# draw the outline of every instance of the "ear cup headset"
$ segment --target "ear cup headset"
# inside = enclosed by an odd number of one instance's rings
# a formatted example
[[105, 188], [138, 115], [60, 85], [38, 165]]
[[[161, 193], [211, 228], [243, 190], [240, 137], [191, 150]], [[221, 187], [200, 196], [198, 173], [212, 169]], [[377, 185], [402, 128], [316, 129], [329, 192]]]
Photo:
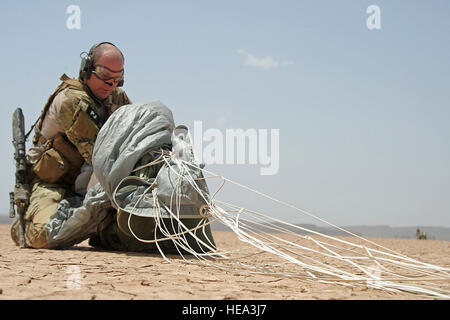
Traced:
[[[85, 80], [90, 78], [94, 69], [94, 59], [93, 55], [96, 48], [103, 44], [109, 44], [117, 48], [113, 43], [109, 42], [102, 42], [96, 44], [92, 46], [88, 53], [84, 52], [81, 53], [80, 56], [82, 58], [80, 66], [79, 76], [80, 80], [85, 81]], [[120, 80], [117, 86], [122, 87], [124, 83], [124, 79]], [[124, 61], [124, 57], [121, 51], [119, 50], [122, 56], [122, 57]], [[85, 54], [85, 56], [81, 55]]]

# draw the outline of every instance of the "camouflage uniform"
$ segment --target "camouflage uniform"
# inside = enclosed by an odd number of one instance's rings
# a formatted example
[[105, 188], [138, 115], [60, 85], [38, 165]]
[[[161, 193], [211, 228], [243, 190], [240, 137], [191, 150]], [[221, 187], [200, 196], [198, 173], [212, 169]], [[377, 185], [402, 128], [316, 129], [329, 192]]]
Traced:
[[[25, 240], [26, 246], [36, 248], [50, 248], [47, 239], [46, 223], [55, 212], [56, 207], [61, 200], [75, 195], [74, 185], [77, 177], [81, 171], [81, 165], [77, 164], [91, 165], [94, 143], [99, 130], [110, 114], [123, 105], [130, 104], [131, 102], [125, 92], [117, 87], [110, 96], [101, 101], [92, 94], [87, 86], [76, 80], [64, 75], [60, 78], [63, 82], [49, 99], [41, 115], [32, 146], [27, 154], [27, 158], [34, 171], [35, 167], [48, 149], [48, 143], [56, 141], [56, 136], [62, 136], [66, 144], [72, 146], [76, 153], [72, 158], [79, 158], [81, 162], [77, 159], [64, 159], [72, 170], [67, 171], [63, 164], [49, 169], [50, 175], [63, 169], [62, 176], [57, 178], [57, 181], [49, 180], [45, 181], [34, 173], [30, 173], [31, 179], [31, 191], [30, 204], [25, 214]], [[11, 226], [11, 236], [15, 243], [19, 244], [19, 229], [20, 223], [17, 219]]]

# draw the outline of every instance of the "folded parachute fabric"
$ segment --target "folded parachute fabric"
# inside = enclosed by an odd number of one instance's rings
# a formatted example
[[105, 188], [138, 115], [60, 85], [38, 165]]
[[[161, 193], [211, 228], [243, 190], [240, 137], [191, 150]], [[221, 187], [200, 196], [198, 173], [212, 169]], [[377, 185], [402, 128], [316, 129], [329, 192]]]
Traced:
[[[205, 219], [201, 213], [209, 198], [209, 192], [201, 171], [193, 167], [187, 172], [180, 172], [177, 167], [162, 163], [149, 170], [140, 170], [141, 175], [134, 172], [135, 168], [154, 160], [156, 152], [163, 150], [171, 151], [174, 140], [177, 144], [177, 137], [173, 135], [175, 127], [172, 113], [160, 100], [147, 103], [125, 105], [113, 113], [98, 133], [93, 153], [93, 171], [99, 183], [88, 191], [81, 205], [80, 198], [76, 201], [68, 199], [60, 202], [55, 213], [46, 226], [52, 246], [59, 247], [76, 244], [86, 239], [95, 232], [98, 225], [111, 211], [118, 209], [134, 215], [151, 219], [172, 219], [175, 211], [182, 224], [188, 220], [187, 226], [193, 227]], [[210, 229], [208, 224], [205, 231], [199, 232], [201, 240], [214, 246]], [[193, 189], [185, 177], [196, 179], [198, 190]], [[192, 248], [199, 241], [188, 240]], [[172, 161], [170, 157], [166, 157], [166, 161]], [[176, 193], [176, 204], [173, 200]], [[186, 233], [186, 229], [178, 228]]]
[[97, 137], [93, 153], [93, 164], [94, 172], [96, 176], [107, 195], [111, 198], [114, 191], [121, 180], [130, 175], [138, 161], [147, 153], [153, 150], [157, 150], [165, 146], [171, 146], [171, 137], [174, 127], [174, 122], [172, 112], [163, 104], [159, 101], [140, 104], [134, 104], [123, 106], [113, 113], [101, 129]]

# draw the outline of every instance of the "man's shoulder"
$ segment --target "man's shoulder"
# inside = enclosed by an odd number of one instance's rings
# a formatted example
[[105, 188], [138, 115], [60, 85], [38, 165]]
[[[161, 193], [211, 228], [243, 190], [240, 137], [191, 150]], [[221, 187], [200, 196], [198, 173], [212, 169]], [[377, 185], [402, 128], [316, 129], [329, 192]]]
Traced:
[[77, 88], [72, 87], [68, 87], [63, 90], [59, 93], [57, 95], [54, 100], [56, 104], [58, 104], [63, 108], [74, 111], [80, 103], [81, 100], [89, 104], [93, 103], [93, 100], [88, 94], [85, 90]]
[[112, 93], [111, 95], [112, 97], [112, 103], [115, 105], [120, 106], [128, 104], [132, 103], [131, 102], [129, 98], [125, 92], [122, 88], [117, 87]]
[[71, 125], [74, 116], [83, 105], [91, 105], [95, 102], [93, 100], [84, 90], [76, 88], [68, 87], [61, 91], [55, 98], [54, 102], [55, 106], [59, 111], [59, 120], [63, 127], [67, 127]]
[[82, 98], [83, 99], [87, 99], [92, 100], [92, 99], [89, 95], [83, 88], [69, 87], [65, 89], [59, 94], [64, 94], [64, 96], [66, 100], [71, 99], [78, 99]]

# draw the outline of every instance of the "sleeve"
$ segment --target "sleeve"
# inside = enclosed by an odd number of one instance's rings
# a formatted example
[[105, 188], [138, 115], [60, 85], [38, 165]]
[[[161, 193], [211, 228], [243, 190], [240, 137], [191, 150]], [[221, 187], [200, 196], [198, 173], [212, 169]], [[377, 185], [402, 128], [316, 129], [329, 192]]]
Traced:
[[122, 106], [125, 105], [131, 104], [132, 103], [127, 94], [120, 88], [116, 88], [112, 95], [112, 104], [110, 109], [110, 113], [112, 113]]
[[60, 125], [58, 121], [61, 104], [65, 96], [63, 91], [57, 94], [50, 106], [42, 122], [42, 126], [40, 131], [41, 135], [45, 137], [46, 139], [50, 139], [54, 137], [59, 133], [64, 132]]
[[122, 103], [123, 101], [122, 105], [131, 104], [132, 102], [129, 98], [127, 94], [126, 95], [125, 91], [122, 90], [123, 97], [122, 98]]

